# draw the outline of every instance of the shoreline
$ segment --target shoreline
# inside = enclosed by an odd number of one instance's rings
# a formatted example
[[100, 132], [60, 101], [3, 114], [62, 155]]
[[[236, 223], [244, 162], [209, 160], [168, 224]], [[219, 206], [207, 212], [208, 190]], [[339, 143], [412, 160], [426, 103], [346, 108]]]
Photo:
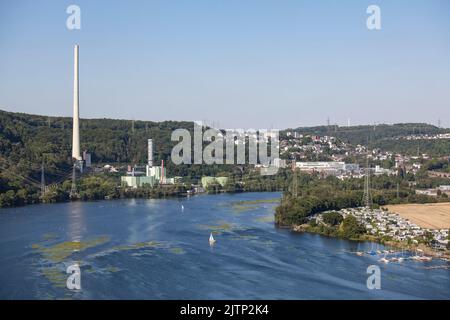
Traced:
[[79, 202], [86, 203], [90, 202], [109, 201], [140, 199], [147, 200], [170, 199], [185, 198], [193, 196], [211, 195], [224, 194], [230, 194], [253, 193], [270, 193], [277, 192], [282, 193], [282, 190], [270, 191], [251, 191], [233, 191], [235, 192], [227, 191], [211, 192], [187, 193], [185, 192], [177, 194], [173, 194], [167, 195], [163, 197], [113, 197], [101, 199], [68, 199], [63, 201], [45, 202], [40, 202], [28, 203], [20, 205], [0, 207], [0, 211], [5, 210], [24, 207], [40, 205], [49, 205], [65, 203]]
[[402, 243], [395, 241], [390, 240], [388, 241], [383, 241], [379, 238], [371, 235], [365, 234], [356, 239], [351, 239], [330, 235], [325, 234], [318, 232], [313, 231], [310, 226], [306, 224], [301, 225], [281, 226], [279, 227], [289, 229], [293, 232], [300, 233], [305, 233], [316, 234], [322, 236], [333, 238], [359, 242], [371, 242], [394, 248], [398, 248], [412, 253], [413, 252], [418, 250], [422, 251], [424, 255], [450, 262], [450, 250], [443, 251], [439, 252], [434, 250], [428, 246], [424, 244], [417, 244], [419, 245]]

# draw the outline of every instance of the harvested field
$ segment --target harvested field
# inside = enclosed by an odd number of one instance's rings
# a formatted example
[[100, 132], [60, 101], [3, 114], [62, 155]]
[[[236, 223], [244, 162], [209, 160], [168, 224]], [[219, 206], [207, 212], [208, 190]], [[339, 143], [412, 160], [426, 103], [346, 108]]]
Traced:
[[423, 228], [434, 229], [441, 229], [450, 228], [450, 202], [445, 203], [419, 204], [394, 205], [390, 205], [384, 206], [389, 209], [389, 211], [397, 213], [404, 218], [408, 219], [412, 222], [418, 225]]

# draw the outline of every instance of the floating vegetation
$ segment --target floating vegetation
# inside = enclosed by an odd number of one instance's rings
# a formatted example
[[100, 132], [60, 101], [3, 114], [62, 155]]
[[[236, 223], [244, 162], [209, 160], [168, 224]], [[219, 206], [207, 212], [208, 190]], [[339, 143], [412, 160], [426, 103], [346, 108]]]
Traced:
[[261, 206], [255, 205], [238, 204], [234, 204], [232, 207], [234, 213], [243, 213], [249, 211], [255, 210], [259, 208]]
[[259, 238], [258, 236], [252, 235], [236, 235], [230, 238], [232, 240], [258, 240]]
[[169, 251], [174, 254], [184, 254], [185, 252], [182, 248], [178, 247], [172, 247], [174, 248], [170, 248]]
[[42, 270], [41, 271], [43, 275], [54, 287], [59, 288], [64, 288], [66, 287], [67, 275], [56, 267], [48, 267], [46, 268], [42, 268]]
[[55, 263], [62, 262], [72, 254], [75, 252], [79, 252], [87, 249], [93, 247], [103, 244], [109, 241], [109, 237], [105, 236], [102, 236], [97, 238], [89, 240], [83, 241], [70, 241], [62, 242], [52, 246], [46, 247], [39, 244], [32, 244], [31, 247], [36, 250], [40, 252], [45, 258]]
[[87, 257], [92, 258], [96, 258], [119, 252], [126, 251], [136, 251], [131, 254], [131, 256], [139, 256], [152, 255], [153, 253], [150, 249], [168, 247], [168, 246], [160, 242], [156, 241], [147, 241], [143, 242], [139, 242], [130, 244], [114, 246], [104, 251], [96, 253]]
[[255, 210], [261, 207], [262, 204], [275, 204], [280, 202], [280, 198], [275, 198], [273, 199], [264, 199], [252, 200], [236, 201], [231, 203], [232, 208], [235, 213], [243, 213], [243, 212]]
[[260, 217], [259, 216], [256, 220], [256, 221], [261, 222], [273, 222], [275, 221], [274, 216], [275, 215], [271, 214], [266, 216]]
[[236, 204], [247, 205], [255, 204], [274, 203], [278, 203], [280, 202], [280, 198], [273, 198], [271, 199], [265, 199], [249, 200], [245, 200], [232, 202], [232, 205]]
[[229, 223], [223, 221], [219, 221], [219, 224], [217, 225], [199, 225], [199, 228], [209, 230], [211, 230], [213, 234], [219, 234], [222, 232], [226, 232], [235, 229], [235, 226]]
[[153, 248], [160, 247], [162, 244], [160, 242], [154, 241], [149, 241], [145, 242], [140, 242], [132, 244], [116, 246], [110, 249], [113, 251], [121, 251], [132, 250], [148, 248]]

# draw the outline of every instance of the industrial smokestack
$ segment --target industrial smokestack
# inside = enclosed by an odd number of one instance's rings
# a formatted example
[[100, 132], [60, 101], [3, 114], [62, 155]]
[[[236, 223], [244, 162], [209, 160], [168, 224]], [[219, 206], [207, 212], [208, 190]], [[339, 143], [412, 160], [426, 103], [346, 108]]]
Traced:
[[153, 166], [153, 144], [152, 139], [148, 139], [148, 166], [151, 167]]
[[79, 57], [78, 59], [79, 46], [75, 44], [74, 51], [74, 76], [73, 99], [73, 128], [72, 151], [72, 158], [76, 160], [82, 160], [80, 152], [80, 148], [79, 125]]

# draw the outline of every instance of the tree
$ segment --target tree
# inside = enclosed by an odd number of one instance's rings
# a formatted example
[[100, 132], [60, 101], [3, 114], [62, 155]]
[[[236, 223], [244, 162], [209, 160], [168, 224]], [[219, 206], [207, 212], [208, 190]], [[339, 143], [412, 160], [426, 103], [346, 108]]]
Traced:
[[323, 221], [328, 224], [333, 226], [338, 225], [343, 221], [343, 216], [337, 212], [333, 211], [331, 212], [326, 212], [322, 214]]
[[350, 215], [349, 215], [343, 220], [342, 224], [342, 228], [341, 230], [343, 238], [352, 239], [356, 239], [362, 234], [366, 233], [365, 227], [361, 224], [358, 221], [354, 216]]

